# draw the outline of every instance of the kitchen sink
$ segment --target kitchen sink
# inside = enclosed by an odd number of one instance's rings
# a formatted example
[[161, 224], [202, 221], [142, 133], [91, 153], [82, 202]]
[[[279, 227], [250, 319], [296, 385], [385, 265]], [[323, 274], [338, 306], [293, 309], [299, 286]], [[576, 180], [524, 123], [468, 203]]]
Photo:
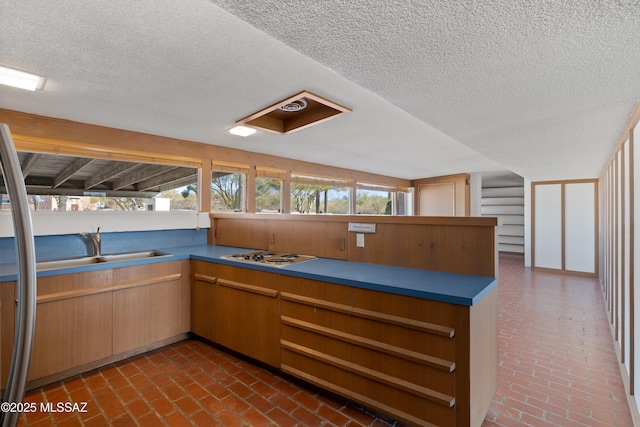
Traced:
[[38, 262], [36, 264], [36, 270], [39, 271], [50, 270], [55, 269], [76, 267], [90, 265], [105, 262], [99, 257], [81, 257], [77, 258], [73, 258], [54, 260], [50, 261]]
[[102, 262], [110, 262], [127, 261], [158, 257], [170, 256], [171, 254], [163, 252], [157, 251], [145, 251], [135, 252], [121, 253], [102, 255], [99, 258], [103, 260]]
[[36, 262], [36, 271], [43, 271], [57, 269], [78, 267], [103, 263], [130, 261], [150, 258], [170, 256], [171, 254], [164, 252], [151, 250], [153, 251], [144, 251], [108, 254], [98, 256], [86, 257], [79, 257], [46, 261]]

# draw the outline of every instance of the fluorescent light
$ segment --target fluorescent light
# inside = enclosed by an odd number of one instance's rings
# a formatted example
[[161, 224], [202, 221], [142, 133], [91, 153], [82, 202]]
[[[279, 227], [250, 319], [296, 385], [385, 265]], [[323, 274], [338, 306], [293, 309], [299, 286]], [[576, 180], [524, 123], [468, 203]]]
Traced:
[[230, 134], [246, 137], [251, 135], [255, 133], [257, 131], [253, 128], [238, 125], [228, 130]]
[[40, 76], [25, 72], [1, 66], [0, 67], [0, 84], [33, 91], [37, 89], [43, 89], [45, 78]]

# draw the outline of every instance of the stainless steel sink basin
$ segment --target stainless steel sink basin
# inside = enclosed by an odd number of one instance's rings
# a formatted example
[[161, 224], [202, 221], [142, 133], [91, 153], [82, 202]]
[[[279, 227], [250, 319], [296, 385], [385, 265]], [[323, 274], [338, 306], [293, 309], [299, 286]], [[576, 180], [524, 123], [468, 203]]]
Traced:
[[99, 256], [103, 261], [101, 262], [111, 262], [126, 261], [143, 259], [157, 257], [169, 256], [172, 255], [164, 252], [156, 251], [142, 251], [138, 252], [134, 252], [111, 254]]
[[36, 270], [41, 271], [57, 269], [78, 267], [102, 263], [119, 262], [137, 260], [158, 257], [170, 256], [171, 254], [165, 252], [155, 251], [141, 251], [137, 252], [132, 252], [111, 254], [89, 257], [81, 257], [38, 262], [36, 264]]
[[78, 258], [73, 258], [39, 262], [36, 263], [36, 270], [39, 271], [50, 270], [55, 269], [76, 267], [90, 265], [105, 262], [99, 257], [82, 257]]

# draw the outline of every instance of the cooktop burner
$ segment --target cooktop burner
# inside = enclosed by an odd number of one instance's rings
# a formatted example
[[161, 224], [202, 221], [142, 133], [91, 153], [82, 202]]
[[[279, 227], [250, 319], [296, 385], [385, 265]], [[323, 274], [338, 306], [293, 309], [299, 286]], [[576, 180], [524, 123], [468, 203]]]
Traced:
[[278, 267], [282, 266], [314, 259], [314, 256], [306, 255], [301, 255], [290, 253], [267, 251], [256, 251], [252, 252], [249, 252], [224, 256], [221, 258], [252, 263], [259, 263]]

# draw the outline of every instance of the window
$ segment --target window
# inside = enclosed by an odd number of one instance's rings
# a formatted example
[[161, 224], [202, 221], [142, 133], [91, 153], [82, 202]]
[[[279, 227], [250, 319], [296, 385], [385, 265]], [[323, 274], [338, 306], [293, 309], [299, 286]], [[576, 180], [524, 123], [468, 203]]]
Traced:
[[410, 210], [409, 208], [410, 204], [409, 189], [388, 186], [360, 183], [358, 182], [356, 192], [356, 214], [371, 215], [406, 215]]
[[278, 213], [282, 212], [282, 181], [274, 178], [260, 177], [256, 177], [256, 212], [263, 213]]
[[244, 212], [246, 204], [245, 202], [246, 186], [246, 174], [238, 172], [228, 173], [230, 172], [212, 171], [211, 192], [211, 210], [219, 212]]
[[351, 186], [348, 181], [323, 177], [318, 177], [296, 174], [292, 174], [291, 179], [291, 213], [312, 214], [350, 214], [350, 200]]
[[[20, 152], [18, 155], [21, 165], [31, 211], [102, 211], [197, 210], [197, 169], [193, 167], [121, 161], [43, 153]], [[1, 210], [10, 210], [10, 201], [5, 191], [3, 182], [0, 178]]]
[[249, 170], [248, 165], [220, 161], [212, 161], [212, 168], [211, 191], [211, 211], [222, 212], [246, 212], [246, 190], [247, 174]]
[[286, 179], [286, 171], [283, 170], [256, 166], [256, 178], [255, 199], [256, 212], [261, 213], [282, 213], [282, 196], [283, 180]]
[[394, 210], [395, 190], [389, 187], [385, 187], [361, 184], [358, 184], [356, 192], [356, 214], [373, 215], [394, 215]]

